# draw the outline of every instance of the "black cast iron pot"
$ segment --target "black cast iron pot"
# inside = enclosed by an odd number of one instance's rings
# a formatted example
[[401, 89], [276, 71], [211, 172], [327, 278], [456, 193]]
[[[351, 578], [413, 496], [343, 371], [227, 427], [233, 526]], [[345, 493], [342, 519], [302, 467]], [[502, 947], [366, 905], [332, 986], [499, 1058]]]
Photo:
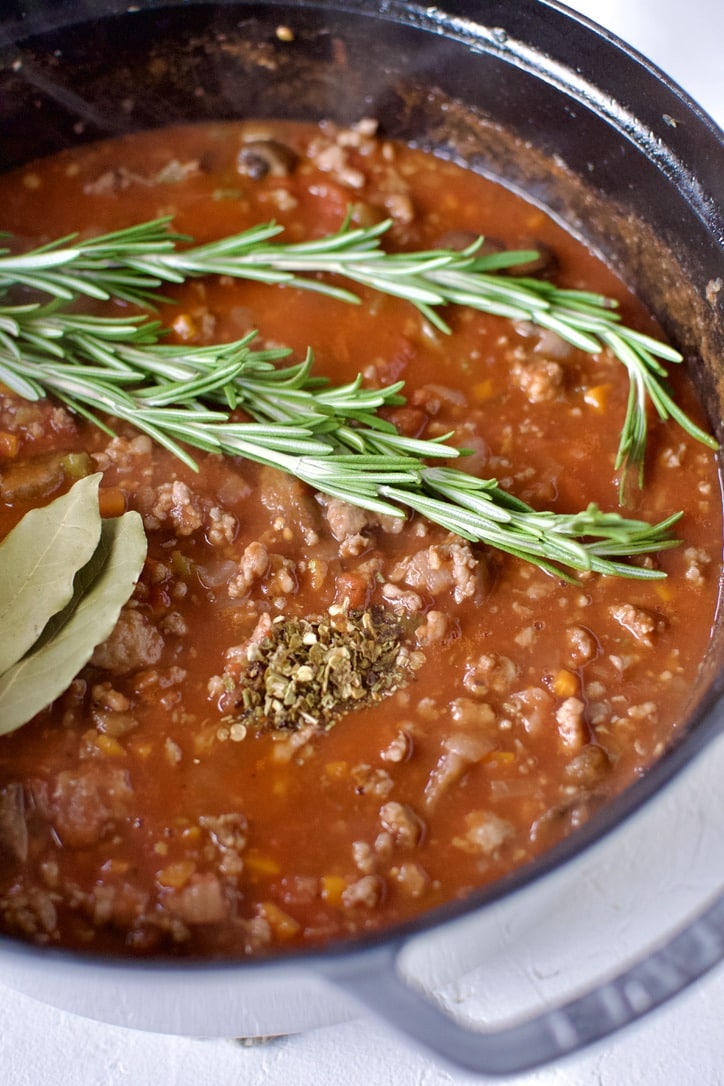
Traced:
[[[95, 0], [15, 0], [0, 15], [0, 164], [6, 169], [79, 142], [176, 122], [249, 116], [354, 121], [364, 114], [380, 118], [384, 132], [501, 177], [562, 219], [615, 267], [651, 309], [684, 355], [720, 437], [724, 388], [724, 150], [721, 131], [674, 86], [629, 49], [551, 0], [447, 0], [446, 10], [395, 0], [313, 0], [227, 3]], [[698, 917], [622, 974], [561, 1006], [496, 1030], [470, 1029], [446, 1015], [402, 975], [403, 952], [422, 935], [444, 959], [465, 964], [471, 935], [513, 904], [530, 898], [532, 909], [553, 881], [571, 878], [581, 857], [627, 829], [641, 808], [652, 806], [723, 728], [722, 628], [718, 628], [692, 698], [692, 711], [677, 740], [647, 775], [561, 845], [510, 878], [401, 928], [316, 951], [245, 964], [116, 963], [0, 941], [0, 960], [7, 983], [82, 1013], [169, 1032], [209, 1032], [198, 1024], [198, 1008], [231, 1003], [236, 1033], [270, 1032], [262, 1007], [286, 1000], [297, 1010], [278, 1021], [278, 1031], [309, 1025], [308, 1006], [333, 984], [456, 1065], [493, 1075], [522, 1071], [583, 1048], [665, 1001], [724, 958], [724, 898], [714, 897]], [[712, 872], [712, 892], [721, 893], [721, 873]], [[275, 33], [280, 24], [292, 30], [291, 40]], [[125, 1011], [107, 1011], [113, 998]]]

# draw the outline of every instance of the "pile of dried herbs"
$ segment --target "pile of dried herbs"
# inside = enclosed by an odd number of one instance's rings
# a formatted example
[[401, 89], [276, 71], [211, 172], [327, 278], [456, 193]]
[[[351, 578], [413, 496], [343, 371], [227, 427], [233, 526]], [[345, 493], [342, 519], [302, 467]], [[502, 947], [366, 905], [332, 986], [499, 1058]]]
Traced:
[[409, 651], [403, 643], [406, 628], [402, 620], [379, 608], [300, 619], [278, 616], [269, 635], [248, 649], [249, 664], [243, 675], [235, 719], [267, 729], [292, 731], [311, 723], [329, 729], [346, 712], [380, 700], [408, 681], [415, 667], [422, 662], [422, 653]]

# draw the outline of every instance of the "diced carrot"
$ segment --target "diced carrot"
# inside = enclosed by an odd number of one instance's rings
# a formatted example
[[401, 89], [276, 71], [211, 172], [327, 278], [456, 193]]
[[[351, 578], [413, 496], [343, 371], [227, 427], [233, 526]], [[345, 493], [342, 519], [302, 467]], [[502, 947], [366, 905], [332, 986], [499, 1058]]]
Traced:
[[105, 874], [121, 876], [126, 874], [129, 870], [131, 865], [128, 861], [117, 859], [109, 859], [102, 865], [101, 869]]
[[198, 330], [195, 322], [192, 316], [188, 313], [181, 313], [173, 320], [172, 325], [173, 330], [181, 340], [186, 341], [192, 340], [197, 334]]
[[485, 764], [491, 764], [502, 766], [513, 765], [517, 760], [516, 754], [512, 751], [494, 750], [482, 759]]
[[364, 576], [351, 572], [339, 574], [335, 586], [335, 595], [334, 602], [341, 605], [345, 604], [351, 609], [361, 609], [365, 607], [367, 602], [369, 591], [368, 581]]
[[611, 389], [609, 383], [588, 388], [584, 393], [584, 402], [596, 410], [601, 413], [606, 410]]
[[579, 683], [576, 675], [567, 669], [560, 669], [553, 678], [552, 688], [555, 695], [560, 698], [566, 698], [573, 697], [579, 692]]
[[492, 398], [494, 387], [492, 379], [486, 378], [476, 383], [473, 387], [473, 394], [477, 400], [483, 401]]
[[343, 876], [335, 875], [326, 875], [321, 878], [321, 893], [324, 900], [329, 904], [333, 906], [339, 906], [342, 900], [342, 896], [347, 884], [346, 880]]
[[118, 487], [109, 487], [99, 489], [99, 505], [100, 513], [103, 518], [112, 518], [121, 516], [126, 512], [127, 504], [125, 491]]
[[126, 751], [123, 746], [119, 743], [117, 739], [104, 733], [99, 733], [95, 740], [95, 744], [99, 750], [108, 756], [113, 757], [122, 757], [126, 756]]
[[5, 431], [0, 431], [0, 457], [7, 459], [11, 459], [16, 457], [19, 449], [19, 438], [16, 434]]
[[272, 856], [251, 850], [245, 853], [244, 858], [245, 867], [252, 873], [260, 875], [278, 875], [281, 869], [279, 864]]
[[261, 911], [271, 927], [275, 935], [279, 940], [284, 941], [293, 937], [301, 930], [301, 924], [273, 902], [264, 902], [261, 906]]

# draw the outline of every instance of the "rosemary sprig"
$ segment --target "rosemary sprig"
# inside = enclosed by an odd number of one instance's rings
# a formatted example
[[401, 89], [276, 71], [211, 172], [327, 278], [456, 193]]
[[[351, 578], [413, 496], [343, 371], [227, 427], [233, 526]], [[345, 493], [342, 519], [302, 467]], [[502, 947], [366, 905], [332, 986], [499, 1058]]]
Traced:
[[163, 299], [157, 290], [164, 283], [179, 283], [188, 278], [213, 274], [306, 288], [349, 302], [359, 302], [357, 295], [318, 276], [333, 274], [381, 292], [408, 300], [440, 331], [450, 332], [438, 309], [454, 303], [510, 319], [523, 319], [551, 330], [582, 351], [594, 354], [607, 348], [629, 370], [630, 392], [614, 466], [621, 471], [621, 496], [627, 479], [633, 473], [641, 486], [648, 428], [647, 401], [651, 402], [661, 419], [672, 419], [698, 441], [714, 449], [718, 444], [677, 406], [667, 386], [662, 362], [681, 363], [682, 355], [672, 347], [622, 325], [614, 300], [590, 292], [562, 289], [544, 280], [498, 274], [532, 257], [530, 251], [478, 255], [482, 238], [462, 251], [441, 249], [412, 253], [386, 253], [379, 241], [392, 224], [389, 220], [368, 228], [353, 228], [346, 222], [340, 230], [321, 239], [291, 244], [273, 241], [283, 229], [271, 222], [204, 245], [179, 248], [193, 240], [171, 231], [169, 218], [161, 218], [85, 241], [71, 235], [20, 256], [0, 249], [0, 291], [18, 283], [66, 301], [78, 294], [100, 299], [115, 297], [145, 305]]
[[[457, 458], [462, 452], [446, 443], [450, 435], [428, 440], [405, 437], [376, 413], [380, 407], [402, 403], [401, 382], [379, 389], [363, 389], [360, 378], [337, 388], [312, 373], [312, 354], [299, 364], [279, 366], [286, 350], [253, 351], [253, 333], [234, 344], [190, 349], [163, 345], [161, 325], [143, 316], [118, 319], [64, 313], [54, 303], [0, 308], [0, 381], [30, 400], [50, 393], [110, 433], [107, 417], [126, 420], [195, 468], [187, 447], [245, 457], [284, 470], [325, 493], [382, 514], [399, 515], [409, 508], [470, 541], [485, 542], [566, 578], [569, 570], [650, 579], [663, 574], [619, 560], [677, 545], [670, 531], [676, 516], [654, 525], [589, 508], [573, 517], [536, 511], [499, 488], [494, 480], [481, 480], [451, 468], [431, 468], [426, 461]], [[229, 412], [241, 407], [254, 422], [234, 422]]]

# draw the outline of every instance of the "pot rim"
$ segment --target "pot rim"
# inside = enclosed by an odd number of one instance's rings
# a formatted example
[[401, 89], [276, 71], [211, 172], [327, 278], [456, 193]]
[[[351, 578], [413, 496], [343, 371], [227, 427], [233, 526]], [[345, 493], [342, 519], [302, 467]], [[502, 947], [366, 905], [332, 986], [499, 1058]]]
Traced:
[[[484, 5], [467, 0], [445, 0], [444, 7], [424, 7], [415, 0], [268, 0], [259, 6], [252, 0], [142, 0], [131, 9], [124, 0], [107, 0], [91, 5], [85, 0], [61, 0], [51, 12], [0, 24], [0, 49], [43, 34], [110, 17], [182, 7], [236, 7], [253, 12], [257, 6], [294, 10], [314, 9], [332, 14], [372, 17], [465, 41], [474, 52], [495, 54], [508, 62], [549, 80], [602, 117], [657, 165], [668, 179], [682, 184], [689, 206], [718, 240], [724, 238], [724, 170], [716, 171], [715, 156], [724, 154], [724, 130], [665, 73], [623, 40], [557, 0], [528, 0], [530, 10], [545, 9], [565, 25], [573, 21], [630, 66], [666, 92], [683, 113], [689, 133], [699, 137], [710, 153], [698, 163], [707, 178], [692, 170], [670, 143], [663, 144], [646, 123], [585, 75], [582, 67], [575, 72], [549, 55], [512, 38], [491, 23], [483, 23]], [[36, 945], [0, 935], [0, 951], [41, 957], [46, 961], [152, 972], [204, 972], [210, 970], [253, 970], [295, 966], [324, 965], [380, 947], [398, 948], [410, 940], [520, 893], [572, 863], [580, 855], [618, 829], [680, 775], [724, 729], [724, 666], [720, 668], [680, 734], [644, 774], [587, 820], [586, 824], [526, 865], [457, 901], [446, 902], [407, 921], [363, 934], [336, 939], [331, 943], [275, 952], [250, 959], [136, 958]], [[486, 6], [502, 12], [506, 0], [489, 0]], [[714, 197], [718, 185], [723, 199]]]

